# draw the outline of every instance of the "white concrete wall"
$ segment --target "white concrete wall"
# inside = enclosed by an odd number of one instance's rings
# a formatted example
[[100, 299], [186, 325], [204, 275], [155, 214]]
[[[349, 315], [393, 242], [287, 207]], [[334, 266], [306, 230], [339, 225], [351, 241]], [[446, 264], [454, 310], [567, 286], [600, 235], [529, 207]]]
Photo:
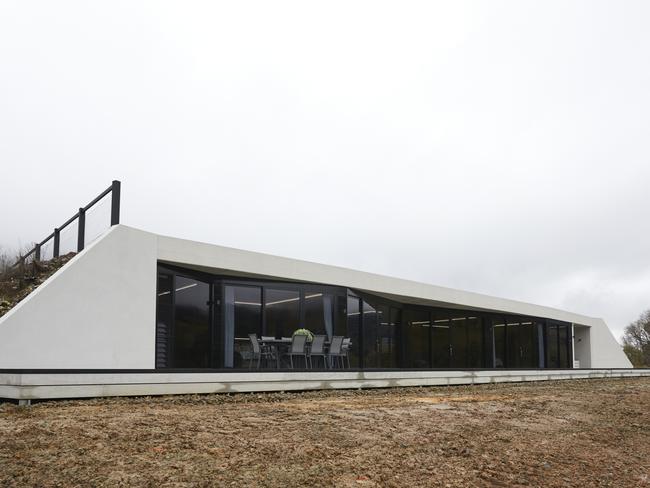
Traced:
[[154, 368], [156, 287], [156, 235], [117, 225], [70, 261], [0, 320], [0, 368]]
[[596, 324], [590, 327], [589, 334], [591, 365], [592, 368], [631, 368], [633, 367], [623, 350], [623, 348], [616, 340], [610, 330], [602, 319], [596, 319]]

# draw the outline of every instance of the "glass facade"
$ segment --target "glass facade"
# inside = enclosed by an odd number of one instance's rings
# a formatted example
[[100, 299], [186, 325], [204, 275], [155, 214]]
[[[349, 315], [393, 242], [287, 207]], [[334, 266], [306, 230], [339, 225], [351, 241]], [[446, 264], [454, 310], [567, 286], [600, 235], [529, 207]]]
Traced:
[[[156, 327], [156, 368], [219, 369], [286, 369], [292, 364], [318, 364], [318, 368], [385, 369], [409, 368], [413, 369], [532, 368], [569, 368], [572, 364], [572, 326], [568, 323], [540, 318], [405, 304], [344, 288], [324, 285], [264, 281], [206, 274], [159, 264], [158, 277]], [[315, 336], [314, 354], [321, 354], [318, 361], [289, 361], [294, 334], [308, 334], [307, 345], [297, 354], [307, 356], [312, 353], [311, 342]]]

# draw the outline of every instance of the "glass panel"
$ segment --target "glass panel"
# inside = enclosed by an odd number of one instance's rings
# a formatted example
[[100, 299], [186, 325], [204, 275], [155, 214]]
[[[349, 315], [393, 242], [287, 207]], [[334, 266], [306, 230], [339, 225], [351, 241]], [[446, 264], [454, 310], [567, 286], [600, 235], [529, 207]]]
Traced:
[[330, 294], [306, 291], [304, 299], [305, 319], [305, 328], [309, 330], [316, 335], [326, 335], [330, 340], [333, 334], [333, 307], [334, 297]]
[[376, 309], [363, 300], [362, 320], [363, 338], [363, 362], [364, 368], [378, 368], [380, 364], [378, 351], [379, 349], [379, 340], [377, 332], [377, 313]]
[[506, 364], [508, 368], [519, 368], [519, 363], [520, 352], [519, 347], [519, 330], [520, 324], [518, 319], [510, 317], [506, 319], [506, 345], [507, 349], [506, 354]]
[[225, 341], [226, 346], [225, 357], [225, 367], [232, 367], [239, 368], [248, 367], [252, 356], [252, 348], [248, 334], [254, 333], [260, 336], [262, 331], [262, 304], [260, 287], [236, 286], [225, 286]]
[[534, 326], [536, 330], [535, 335], [536, 333], [537, 350], [537, 354], [538, 362], [537, 367], [547, 367], [546, 358], [546, 352], [544, 342], [544, 322], [537, 320], [532, 322], [534, 322]]
[[404, 357], [403, 366], [409, 368], [426, 368], [430, 366], [430, 342], [429, 333], [431, 329], [430, 315], [429, 311], [419, 310], [412, 310], [406, 309], [403, 313], [404, 335]]
[[520, 349], [520, 367], [525, 368], [535, 368], [539, 367], [539, 353], [537, 335], [537, 328], [535, 323], [531, 320], [523, 320], [521, 326], [521, 331], [519, 343]]
[[173, 350], [174, 354], [173, 361], [173, 367], [182, 368], [205, 368], [210, 366], [210, 311], [209, 298], [210, 285], [195, 279], [177, 276], [175, 282], [175, 320]]
[[436, 368], [448, 368], [450, 364], [450, 319], [439, 313], [436, 313], [433, 323], [432, 330], [432, 345], [433, 367]]
[[[337, 329], [337, 335], [342, 335], [345, 337], [349, 337], [351, 341], [350, 358], [350, 363], [351, 367], [359, 367], [360, 322], [361, 318], [359, 306], [359, 298], [354, 296], [347, 296], [347, 308], [345, 329]], [[345, 297], [339, 297], [339, 303], [346, 304]]]
[[538, 347], [537, 328], [535, 323], [531, 320], [522, 319], [520, 320], [515, 319], [508, 322], [507, 334], [508, 336], [508, 367], [515, 368], [531, 368], [538, 367]]
[[378, 367], [385, 368], [396, 368], [398, 364], [398, 346], [397, 342], [398, 330], [400, 324], [401, 314], [399, 309], [382, 305], [377, 307], [378, 317], [377, 315], [378, 324], [378, 350], [379, 362]]
[[484, 366], [483, 343], [484, 343], [483, 330], [483, 324], [480, 318], [473, 316], [469, 316], [466, 321], [467, 333], [467, 366], [471, 368], [480, 368]]
[[289, 290], [265, 289], [266, 334], [277, 338], [286, 337], [291, 337], [294, 331], [300, 328], [300, 296], [298, 290]]
[[570, 355], [569, 350], [569, 326], [563, 324], [558, 326], [559, 350], [559, 368], [569, 368], [569, 359]]
[[556, 324], [549, 323], [547, 326], [547, 333], [546, 344], [547, 348], [548, 368], [559, 368], [559, 360], [558, 337], [558, 329]]
[[164, 368], [169, 366], [169, 349], [171, 333], [173, 321], [173, 305], [172, 296], [173, 276], [168, 274], [158, 274], [157, 291], [156, 335], [156, 368]]
[[452, 341], [451, 354], [451, 366], [457, 368], [463, 368], [468, 367], [467, 334], [467, 319], [464, 317], [454, 317], [451, 321], [451, 337]]
[[498, 368], [502, 368], [506, 367], [506, 327], [504, 319], [500, 317], [494, 317], [491, 319], [494, 341], [494, 355], [495, 353], [494, 367]]

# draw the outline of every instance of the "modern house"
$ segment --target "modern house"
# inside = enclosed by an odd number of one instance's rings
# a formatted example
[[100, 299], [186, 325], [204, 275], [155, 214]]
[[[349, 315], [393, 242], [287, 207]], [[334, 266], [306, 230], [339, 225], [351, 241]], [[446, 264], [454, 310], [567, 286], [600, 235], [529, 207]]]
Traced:
[[[163, 236], [117, 224], [87, 247], [0, 320], [0, 397], [23, 399], [89, 396], [365, 387], [465, 383], [648, 374], [650, 370], [634, 370], [603, 320], [552, 308], [335, 267]], [[295, 330], [306, 329], [326, 343], [320, 359], [289, 356]], [[337, 358], [331, 357], [326, 345], [337, 349]], [[309, 355], [309, 343], [302, 352]]]

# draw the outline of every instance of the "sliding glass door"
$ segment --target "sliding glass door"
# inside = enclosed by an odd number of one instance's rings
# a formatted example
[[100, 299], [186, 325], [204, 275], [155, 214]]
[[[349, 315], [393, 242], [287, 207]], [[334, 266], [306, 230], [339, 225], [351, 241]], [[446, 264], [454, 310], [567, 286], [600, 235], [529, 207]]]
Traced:
[[262, 335], [262, 288], [255, 286], [224, 286], [224, 310], [225, 314], [223, 343], [224, 347], [224, 368], [243, 368], [251, 364], [253, 352], [249, 334]]
[[447, 313], [439, 312], [435, 312], [433, 321], [431, 341], [433, 366], [435, 368], [449, 368], [451, 363], [451, 322]]
[[175, 321], [173, 331], [172, 353], [173, 360], [172, 367], [179, 368], [207, 368], [211, 366], [211, 330], [210, 321], [211, 315], [210, 284], [200, 280], [183, 276], [175, 276]]
[[421, 310], [405, 309], [403, 312], [403, 338], [404, 342], [403, 347], [404, 352], [403, 359], [403, 367], [410, 368], [426, 368], [430, 367], [430, 340], [431, 322], [430, 317], [431, 313], [427, 310]]
[[572, 348], [571, 325], [566, 323], [548, 320], [546, 327], [546, 354], [547, 362], [546, 366], [552, 368], [568, 368], [572, 367]]

